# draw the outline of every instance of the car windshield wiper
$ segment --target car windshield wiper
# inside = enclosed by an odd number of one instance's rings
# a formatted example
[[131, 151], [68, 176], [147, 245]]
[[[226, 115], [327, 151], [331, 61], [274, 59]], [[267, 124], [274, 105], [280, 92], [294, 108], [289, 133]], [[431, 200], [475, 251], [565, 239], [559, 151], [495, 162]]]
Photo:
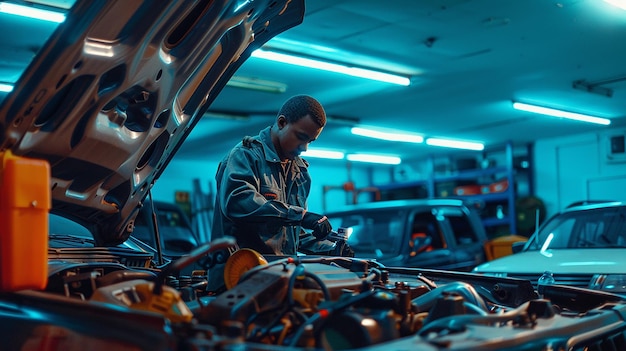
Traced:
[[49, 234], [49, 240], [54, 240], [70, 242], [77, 243], [86, 244], [90, 244], [95, 245], [95, 240], [88, 238], [81, 237], [65, 234]]

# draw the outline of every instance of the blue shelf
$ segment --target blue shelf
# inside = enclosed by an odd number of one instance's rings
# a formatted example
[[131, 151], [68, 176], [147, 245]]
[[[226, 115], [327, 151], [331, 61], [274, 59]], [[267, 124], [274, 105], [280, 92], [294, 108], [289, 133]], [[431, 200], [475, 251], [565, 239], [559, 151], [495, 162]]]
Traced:
[[401, 183], [395, 183], [377, 186], [378, 189], [386, 191], [397, 189], [404, 189], [421, 187], [425, 189], [425, 193], [429, 197], [441, 197], [437, 191], [437, 186], [447, 182], [471, 181], [479, 183], [487, 178], [507, 179], [508, 183], [508, 187], [503, 192], [472, 195], [458, 195], [450, 194], [445, 197], [462, 199], [472, 203], [501, 203], [506, 205], [506, 213], [504, 218], [487, 217], [483, 217], [483, 223], [486, 228], [491, 227], [508, 225], [510, 234], [516, 234], [517, 230], [516, 225], [516, 217], [515, 202], [516, 198], [515, 189], [515, 169], [513, 165], [513, 149], [511, 141], [505, 145], [506, 163], [504, 166], [493, 167], [482, 169], [476, 169], [460, 171], [452, 174], [440, 175], [436, 174], [434, 170], [434, 160], [432, 156], [429, 160], [429, 170], [430, 176], [424, 180]]
[[436, 175], [433, 177], [435, 182], [455, 181], [460, 180], [471, 180], [482, 177], [489, 176], [496, 174], [505, 174], [509, 171], [507, 167], [494, 167], [492, 168], [480, 169], [463, 171], [448, 175]]
[[509, 199], [510, 195], [508, 190], [500, 193], [490, 193], [471, 195], [462, 195], [448, 196], [451, 197], [458, 198], [466, 201], [475, 202], [483, 201], [484, 202], [489, 202], [501, 200], [504, 201]]
[[420, 180], [422, 181], [415, 181], [399, 183], [394, 183], [383, 185], [377, 185], [376, 188], [380, 190], [386, 190], [402, 188], [414, 187], [418, 187], [422, 186], [425, 187], [428, 185], [428, 181], [424, 180]]

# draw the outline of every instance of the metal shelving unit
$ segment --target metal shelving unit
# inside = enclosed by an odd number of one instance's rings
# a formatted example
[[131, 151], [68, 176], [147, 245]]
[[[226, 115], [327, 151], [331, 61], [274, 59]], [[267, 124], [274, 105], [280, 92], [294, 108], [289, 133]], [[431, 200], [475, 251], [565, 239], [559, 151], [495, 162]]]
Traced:
[[[389, 184], [382, 186], [376, 186], [383, 192], [390, 192], [396, 189], [402, 189], [407, 194], [423, 193], [424, 197], [430, 198], [435, 197], [443, 197], [438, 191], [438, 186], [447, 183], [465, 183], [474, 181], [479, 184], [479, 180], [493, 178], [507, 181], [507, 188], [501, 192], [494, 192], [466, 195], [449, 194], [444, 197], [459, 198], [479, 208], [491, 210], [494, 205], [497, 209], [495, 214], [485, 210], [481, 215], [486, 231], [492, 236], [497, 236], [496, 230], [506, 226], [509, 234], [516, 234], [516, 187], [516, 170], [514, 166], [513, 145], [509, 142], [504, 147], [506, 164], [482, 169], [471, 169], [458, 171], [453, 174], [437, 175], [434, 168], [434, 158], [429, 158], [428, 170], [429, 174], [427, 179], [418, 181]], [[414, 189], [426, 189], [422, 192]]]

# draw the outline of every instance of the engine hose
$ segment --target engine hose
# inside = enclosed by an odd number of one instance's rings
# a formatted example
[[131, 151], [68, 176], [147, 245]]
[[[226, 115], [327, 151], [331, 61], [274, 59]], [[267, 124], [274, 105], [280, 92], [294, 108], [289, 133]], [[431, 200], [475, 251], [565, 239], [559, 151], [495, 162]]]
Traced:
[[289, 306], [293, 306], [295, 304], [293, 296], [293, 291], [295, 283], [297, 277], [303, 274], [305, 270], [304, 271], [304, 266], [301, 265], [297, 265], [294, 269], [290, 277], [289, 277], [287, 293], [288, 303]]
[[427, 324], [420, 330], [418, 334], [423, 337], [430, 333], [436, 333], [443, 330], [456, 331], [456, 330], [460, 331], [465, 330], [467, 324], [488, 324], [508, 322], [517, 317], [525, 316], [528, 303], [527, 302], [514, 310], [496, 315], [486, 314], [488, 315], [455, 315], [442, 318], [433, 321]]
[[344, 309], [360, 301], [370, 297], [376, 294], [376, 290], [368, 290], [352, 296], [346, 299], [338, 301], [329, 308], [320, 310], [314, 314], [309, 317], [298, 329], [295, 333], [290, 342], [289, 347], [295, 347], [297, 343], [300, 339], [305, 330], [307, 325], [312, 325], [321, 319], [324, 319], [336, 312]]
[[293, 291], [295, 283], [297, 277], [303, 275], [312, 279], [316, 282], [322, 291], [325, 300], [329, 302], [331, 298], [330, 293], [326, 285], [321, 278], [314, 274], [305, 270], [304, 266], [298, 265], [294, 270], [291, 275], [289, 281], [287, 294], [289, 306], [294, 306], [295, 302], [293, 298]]

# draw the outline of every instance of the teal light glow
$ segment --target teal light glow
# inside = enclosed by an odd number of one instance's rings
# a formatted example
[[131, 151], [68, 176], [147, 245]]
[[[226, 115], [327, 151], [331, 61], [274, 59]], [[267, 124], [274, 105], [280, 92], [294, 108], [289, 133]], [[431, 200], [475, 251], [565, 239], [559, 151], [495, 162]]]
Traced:
[[301, 154], [301, 156], [306, 157], [320, 158], [331, 159], [342, 159], [344, 158], [344, 154], [343, 152], [327, 150], [311, 149], [309, 149]]
[[2, 2], [0, 5], [0, 12], [15, 15], [48, 21], [58, 23], [64, 22], [66, 17], [64, 14], [52, 11], [26, 6], [10, 3]]
[[611, 123], [610, 119], [604, 118], [588, 115], [549, 108], [533, 105], [517, 102], [513, 102], [513, 108], [518, 110], [540, 114], [555, 117], [570, 119], [585, 122], [604, 125], [608, 125]]
[[0, 84], [0, 92], [11, 92], [13, 90], [13, 86], [9, 84], [1, 83]]
[[349, 154], [345, 157], [350, 161], [359, 162], [386, 164], [396, 165], [401, 163], [401, 158], [394, 156], [371, 155], [369, 154]]
[[462, 141], [456, 140], [437, 138], [427, 138], [426, 143], [427, 145], [443, 147], [462, 149], [480, 151], [484, 149], [484, 144], [475, 142]]
[[626, 10], [626, 1], [624, 0], [603, 0], [606, 2], [612, 5], [621, 9]]
[[297, 56], [260, 49], [256, 49], [251, 56], [254, 57], [284, 63], [328, 71], [378, 81], [405, 86], [410, 85], [410, 78], [363, 68], [353, 67], [346, 65]]
[[357, 127], [351, 128], [351, 133], [357, 135], [373, 138], [384, 140], [393, 141], [407, 142], [414, 143], [422, 143], [424, 139], [423, 137], [415, 134], [387, 131]]

